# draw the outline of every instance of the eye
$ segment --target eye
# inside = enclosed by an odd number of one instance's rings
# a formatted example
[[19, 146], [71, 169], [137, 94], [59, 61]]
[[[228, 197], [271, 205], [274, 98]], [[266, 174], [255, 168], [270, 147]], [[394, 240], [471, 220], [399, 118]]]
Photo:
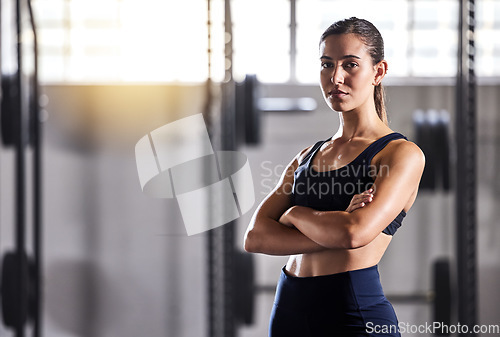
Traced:
[[329, 68], [333, 67], [333, 64], [330, 62], [322, 62], [321, 64], [321, 68]]
[[358, 67], [358, 64], [355, 62], [349, 62], [347, 63], [343, 66], [347, 69], [352, 69]]

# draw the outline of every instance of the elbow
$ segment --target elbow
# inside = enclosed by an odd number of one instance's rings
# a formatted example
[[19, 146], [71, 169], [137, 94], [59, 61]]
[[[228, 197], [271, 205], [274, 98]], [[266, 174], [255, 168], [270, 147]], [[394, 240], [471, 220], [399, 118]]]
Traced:
[[354, 223], [350, 223], [346, 228], [345, 232], [345, 236], [344, 240], [346, 249], [355, 249], [360, 248], [367, 245], [370, 241], [365, 234], [361, 229], [361, 228]]
[[253, 253], [258, 253], [259, 251], [258, 244], [259, 240], [256, 238], [256, 234], [254, 229], [253, 229], [246, 232], [244, 240], [244, 247], [243, 247], [246, 252]]
[[360, 239], [357, 234], [353, 232], [346, 228], [344, 232], [340, 234], [337, 232], [335, 236], [325, 236], [323, 240], [315, 241], [319, 244], [328, 249], [353, 249], [358, 248], [363, 246]]
[[346, 249], [355, 249], [360, 248], [368, 244], [364, 238], [358, 233], [353, 232], [355, 233], [349, 233], [345, 241], [346, 243]]
[[350, 217], [346, 219], [346, 220], [343, 226], [337, 228], [341, 230], [336, 230], [325, 235], [322, 235], [320, 240], [315, 241], [321, 245], [328, 249], [352, 249], [359, 248], [367, 244], [362, 236], [359, 229], [359, 226], [356, 226], [356, 221]]

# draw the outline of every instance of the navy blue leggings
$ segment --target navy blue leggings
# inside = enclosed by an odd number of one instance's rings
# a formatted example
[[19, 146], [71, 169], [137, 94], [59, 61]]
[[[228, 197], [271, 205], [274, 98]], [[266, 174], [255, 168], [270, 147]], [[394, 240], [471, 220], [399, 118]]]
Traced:
[[357, 337], [376, 336], [399, 337], [397, 317], [392, 306], [384, 295], [380, 281], [377, 265], [368, 268], [327, 275], [308, 277], [296, 277], [286, 274], [283, 267], [277, 287], [269, 328], [269, 337]]

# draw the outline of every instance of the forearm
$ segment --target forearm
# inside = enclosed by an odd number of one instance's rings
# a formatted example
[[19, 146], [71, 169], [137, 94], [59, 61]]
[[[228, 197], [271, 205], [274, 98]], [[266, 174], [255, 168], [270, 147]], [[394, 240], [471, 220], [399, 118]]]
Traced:
[[258, 219], [259, 223], [254, 225], [245, 235], [245, 250], [254, 253], [261, 253], [271, 255], [290, 255], [312, 253], [328, 249], [312, 240], [295, 228], [288, 227], [270, 218], [264, 218]]
[[353, 229], [351, 213], [343, 211], [318, 211], [308, 207], [298, 206], [294, 206], [287, 211], [290, 222], [302, 233], [317, 244], [332, 249], [348, 249], [353, 247], [353, 240], [352, 236]]

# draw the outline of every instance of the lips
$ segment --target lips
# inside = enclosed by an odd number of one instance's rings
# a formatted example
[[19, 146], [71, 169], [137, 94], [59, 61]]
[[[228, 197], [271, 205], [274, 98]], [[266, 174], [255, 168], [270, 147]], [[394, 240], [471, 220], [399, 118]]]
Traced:
[[343, 91], [338, 89], [335, 89], [329, 92], [329, 94], [330, 96], [340, 98], [338, 97], [342, 97], [349, 94], [347, 94], [347, 93]]

